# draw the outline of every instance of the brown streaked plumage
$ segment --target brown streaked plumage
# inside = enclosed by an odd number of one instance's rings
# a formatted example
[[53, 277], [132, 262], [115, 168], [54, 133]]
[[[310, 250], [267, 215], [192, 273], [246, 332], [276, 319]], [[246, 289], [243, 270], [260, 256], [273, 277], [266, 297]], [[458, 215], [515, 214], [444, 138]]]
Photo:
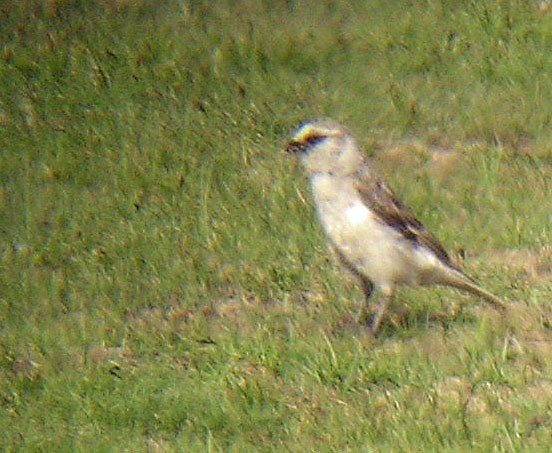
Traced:
[[357, 190], [366, 206], [370, 209], [386, 224], [398, 231], [406, 238], [421, 246], [425, 247], [433, 251], [439, 259], [451, 267], [459, 270], [452, 262], [448, 254], [432, 233], [425, 228], [425, 227], [397, 197], [390, 187], [382, 180], [369, 172], [365, 171], [363, 175], [359, 175], [359, 179], [357, 185]]

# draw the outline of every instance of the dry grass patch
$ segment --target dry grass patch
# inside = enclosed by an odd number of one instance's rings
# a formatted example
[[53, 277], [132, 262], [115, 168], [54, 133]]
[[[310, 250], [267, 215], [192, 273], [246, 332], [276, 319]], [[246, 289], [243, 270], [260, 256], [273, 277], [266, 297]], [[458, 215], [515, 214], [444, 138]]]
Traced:
[[523, 248], [499, 250], [490, 250], [485, 253], [485, 258], [488, 263], [495, 266], [500, 266], [504, 268], [516, 283], [516, 285], [543, 285], [552, 281], [552, 248], [548, 245], [544, 245], [540, 247], [531, 249], [527, 248]]

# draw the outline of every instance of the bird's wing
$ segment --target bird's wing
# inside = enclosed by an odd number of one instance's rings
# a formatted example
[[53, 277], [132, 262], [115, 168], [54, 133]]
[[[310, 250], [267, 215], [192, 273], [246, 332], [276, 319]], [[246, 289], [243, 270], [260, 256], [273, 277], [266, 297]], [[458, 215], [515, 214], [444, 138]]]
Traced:
[[363, 203], [373, 212], [377, 215], [381, 222], [386, 224], [400, 233], [408, 240], [431, 250], [442, 262], [455, 269], [459, 270], [450, 259], [448, 254], [433, 234], [424, 227], [424, 226], [398, 198], [390, 187], [383, 180], [376, 176], [370, 171], [364, 171], [357, 180], [356, 187]]

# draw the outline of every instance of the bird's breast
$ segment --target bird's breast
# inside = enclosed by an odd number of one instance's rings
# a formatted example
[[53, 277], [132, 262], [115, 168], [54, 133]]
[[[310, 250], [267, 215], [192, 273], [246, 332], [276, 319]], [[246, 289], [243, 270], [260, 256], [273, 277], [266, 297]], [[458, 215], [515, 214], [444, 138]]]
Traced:
[[375, 218], [366, 205], [361, 200], [355, 188], [354, 183], [346, 178], [337, 178], [330, 175], [321, 175], [312, 179], [313, 194], [319, 219], [325, 231], [336, 244], [347, 242], [353, 238], [360, 238], [368, 230], [373, 230]]
[[365, 205], [361, 202], [357, 201], [352, 203], [346, 208], [345, 213], [346, 220], [353, 226], [356, 226], [365, 222], [366, 222], [370, 214], [370, 212]]

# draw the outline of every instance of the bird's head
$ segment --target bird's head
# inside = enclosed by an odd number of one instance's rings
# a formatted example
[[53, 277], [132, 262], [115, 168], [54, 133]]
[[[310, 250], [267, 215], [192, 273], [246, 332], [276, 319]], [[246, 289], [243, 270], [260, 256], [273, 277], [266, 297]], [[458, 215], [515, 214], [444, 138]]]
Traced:
[[309, 174], [320, 173], [348, 173], [356, 170], [364, 158], [354, 137], [347, 128], [332, 120], [316, 120], [303, 123], [297, 127], [291, 135], [285, 149], [285, 153], [298, 155]]

